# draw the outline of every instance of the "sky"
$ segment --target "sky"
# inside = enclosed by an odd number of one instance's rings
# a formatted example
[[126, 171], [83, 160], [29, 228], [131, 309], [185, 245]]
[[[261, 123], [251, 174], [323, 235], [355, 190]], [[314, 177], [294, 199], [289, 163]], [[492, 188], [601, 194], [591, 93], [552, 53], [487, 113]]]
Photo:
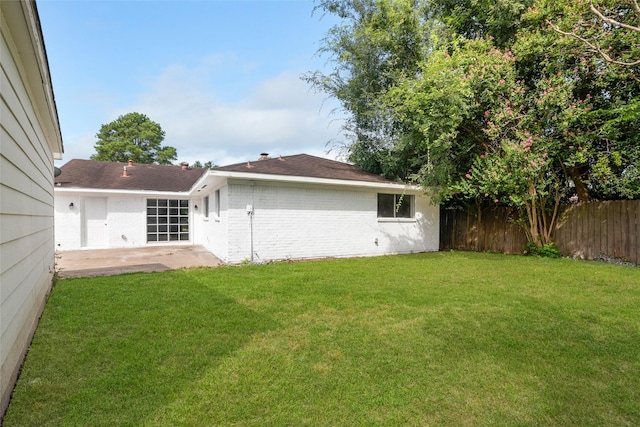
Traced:
[[205, 1], [102, 1], [38, 0], [37, 4], [46, 47], [64, 146], [63, 161], [56, 161], [57, 167], [72, 159], [88, 159], [95, 151], [96, 136], [101, 126], [131, 112], [141, 113], [158, 123], [166, 133], [163, 145], [176, 147], [178, 156], [176, 163], [197, 161], [225, 165], [257, 159], [263, 151], [274, 157], [304, 153], [344, 161], [340, 148], [342, 117], [336, 111], [337, 101], [317, 92], [299, 77], [310, 71], [331, 72], [326, 58], [317, 53], [328, 30], [338, 22], [334, 17], [313, 12], [314, 2], [305, 0]]

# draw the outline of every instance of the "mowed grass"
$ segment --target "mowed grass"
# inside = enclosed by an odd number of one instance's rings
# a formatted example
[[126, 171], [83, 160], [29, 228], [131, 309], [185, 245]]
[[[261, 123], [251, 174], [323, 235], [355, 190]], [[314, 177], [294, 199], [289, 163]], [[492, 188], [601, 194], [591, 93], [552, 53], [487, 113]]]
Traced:
[[453, 425], [640, 426], [640, 268], [567, 260], [554, 260], [490, 254], [451, 252], [359, 259], [347, 259], [194, 270], [58, 281], [48, 303], [5, 418], [5, 426], [225, 426], [397, 426]]

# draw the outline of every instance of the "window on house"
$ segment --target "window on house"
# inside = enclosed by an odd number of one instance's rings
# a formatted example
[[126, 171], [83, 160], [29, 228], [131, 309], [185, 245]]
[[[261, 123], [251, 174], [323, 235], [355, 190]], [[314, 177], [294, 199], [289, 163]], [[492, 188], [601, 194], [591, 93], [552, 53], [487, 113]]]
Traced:
[[414, 209], [415, 197], [414, 195], [400, 194], [390, 194], [378, 193], [378, 209], [377, 214], [378, 218], [414, 218]]
[[209, 217], [209, 198], [207, 195], [203, 200], [203, 205], [204, 217], [207, 218]]
[[216, 190], [214, 194], [215, 209], [215, 213], [216, 217], [220, 217], [220, 190]]
[[147, 199], [147, 242], [170, 241], [182, 241], [189, 240], [189, 200], [185, 199]]

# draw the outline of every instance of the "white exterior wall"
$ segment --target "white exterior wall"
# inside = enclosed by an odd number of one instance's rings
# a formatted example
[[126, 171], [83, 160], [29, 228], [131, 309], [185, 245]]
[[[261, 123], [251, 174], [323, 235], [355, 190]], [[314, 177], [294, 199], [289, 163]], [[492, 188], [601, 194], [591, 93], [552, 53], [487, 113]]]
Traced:
[[62, 144], [52, 93], [49, 86], [50, 82], [36, 12], [30, 2], [0, 2], [0, 182], [0, 416], [5, 412], [17, 375], [51, 288], [54, 271], [53, 159], [60, 156]]
[[[229, 239], [228, 216], [228, 186], [224, 186], [217, 188], [212, 188], [211, 192], [193, 200], [193, 203], [200, 207], [194, 216], [193, 239], [194, 244], [202, 245], [224, 262], [228, 262]], [[215, 190], [220, 190], [220, 215], [216, 216], [214, 198]], [[207, 219], [204, 215], [204, 196], [209, 196], [210, 211]]]
[[[95, 199], [106, 198], [106, 231], [107, 235], [105, 245], [91, 247], [96, 248], [104, 247], [113, 248], [140, 247], [146, 245], [146, 198], [139, 195], [118, 195], [82, 193], [70, 193], [58, 190], [55, 199], [55, 235], [56, 249], [61, 251], [88, 248], [85, 211], [86, 200], [90, 198]], [[68, 207], [73, 202], [73, 208]]]
[[[228, 228], [228, 250], [225, 257], [213, 252], [230, 264], [251, 260], [251, 247], [253, 242], [253, 261], [258, 262], [271, 260], [334, 257], [368, 256], [430, 251], [437, 251], [439, 243], [439, 207], [430, 204], [423, 195], [416, 195], [416, 219], [402, 219], [394, 220], [377, 218], [377, 191], [373, 189], [360, 189], [314, 185], [298, 186], [259, 182], [253, 184], [232, 181], [228, 188], [228, 207], [225, 218]], [[247, 204], [253, 207], [253, 219], [247, 213]]]
[[[56, 194], [54, 203], [55, 209], [55, 244], [56, 250], [63, 250], [78, 249], [82, 247], [82, 227], [81, 223], [82, 217], [80, 208], [82, 199], [78, 196], [67, 196]], [[68, 204], [74, 203], [74, 209], [69, 209]]]

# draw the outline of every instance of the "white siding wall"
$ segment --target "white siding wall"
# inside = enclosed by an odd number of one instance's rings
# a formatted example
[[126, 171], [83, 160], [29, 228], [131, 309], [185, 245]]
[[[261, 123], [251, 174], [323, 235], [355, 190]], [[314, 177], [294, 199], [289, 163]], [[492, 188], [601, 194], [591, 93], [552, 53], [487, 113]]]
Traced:
[[[52, 135], [45, 130], [44, 120], [55, 121], [57, 126], [57, 119], [46, 115], [41, 104], [36, 105], [35, 98], [43, 96], [43, 77], [37, 80], [39, 85], [31, 86], [26, 72], [33, 73], [33, 64], [25, 65], [22, 61], [30, 61], [34, 58], [26, 49], [30, 47], [28, 25], [21, 13], [22, 4], [11, 2], [2, 2], [0, 52], [0, 205], [0, 415], [5, 411], [21, 363], [28, 346], [51, 287], [54, 270], [53, 209], [53, 147], [60, 151], [61, 145], [58, 128], [56, 142], [47, 139]], [[17, 47], [16, 43], [20, 43], [20, 54]]]
[[[295, 187], [260, 183], [255, 185], [235, 183], [229, 186], [228, 224], [229, 236], [227, 262], [236, 263], [251, 259], [251, 243], [253, 238], [253, 260], [257, 262], [271, 260], [329, 257], [368, 256], [429, 251], [438, 251], [439, 235], [439, 208], [431, 204], [422, 196], [416, 196], [416, 220], [381, 221], [377, 217], [377, 192], [373, 190], [360, 191], [334, 187], [308, 186]], [[254, 207], [253, 226], [246, 210], [247, 204]]]

